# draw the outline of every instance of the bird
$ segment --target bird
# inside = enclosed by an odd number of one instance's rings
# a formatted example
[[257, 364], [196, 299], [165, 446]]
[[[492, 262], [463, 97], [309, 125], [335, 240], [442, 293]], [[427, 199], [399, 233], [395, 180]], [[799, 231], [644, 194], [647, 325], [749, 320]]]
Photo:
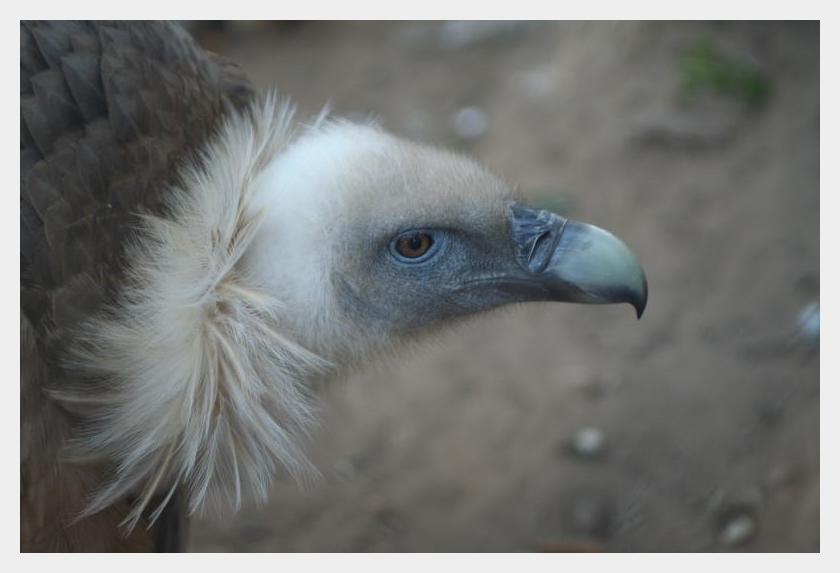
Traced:
[[182, 551], [188, 516], [203, 511], [233, 512], [246, 501], [265, 500], [278, 473], [306, 483], [318, 474], [305, 455], [305, 439], [317, 425], [317, 381], [340, 377], [447, 327], [502, 306], [540, 301], [632, 305], [640, 318], [647, 302], [647, 280], [642, 266], [626, 244], [610, 232], [527, 204], [519, 190], [473, 159], [458, 153], [397, 137], [374, 122], [355, 122], [325, 113], [299, 118], [292, 103], [272, 91], [258, 93], [236, 63], [202, 49], [180, 25], [170, 22], [20, 22], [21, 41], [21, 331], [21, 551]]

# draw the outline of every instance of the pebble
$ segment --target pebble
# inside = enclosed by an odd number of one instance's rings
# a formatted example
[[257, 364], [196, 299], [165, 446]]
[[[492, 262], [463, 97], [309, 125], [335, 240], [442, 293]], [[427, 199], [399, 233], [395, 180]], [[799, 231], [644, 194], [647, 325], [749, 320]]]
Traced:
[[456, 112], [452, 120], [452, 127], [456, 135], [463, 139], [475, 139], [483, 135], [488, 130], [488, 122], [486, 114], [477, 107], [464, 107]]
[[585, 427], [578, 430], [573, 437], [570, 444], [572, 452], [578, 456], [585, 459], [590, 459], [598, 457], [602, 455], [606, 448], [606, 438], [605, 434], [602, 430], [592, 427]]
[[800, 337], [806, 342], [813, 345], [819, 344], [820, 328], [820, 314], [819, 303], [814, 302], [807, 305], [801, 310], [798, 316], [798, 332]]
[[753, 538], [756, 530], [756, 521], [751, 515], [744, 513], [734, 515], [727, 521], [723, 525], [719, 533], [718, 539], [723, 544], [732, 547], [741, 545], [747, 542]]

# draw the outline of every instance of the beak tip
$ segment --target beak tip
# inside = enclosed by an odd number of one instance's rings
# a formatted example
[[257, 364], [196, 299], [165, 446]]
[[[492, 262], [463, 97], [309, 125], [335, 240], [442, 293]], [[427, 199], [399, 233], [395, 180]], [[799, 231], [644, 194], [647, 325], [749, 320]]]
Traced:
[[632, 303], [636, 311], [637, 315], [637, 319], [641, 319], [647, 305], [648, 295], [648, 286], [646, 277], [643, 272], [642, 277], [642, 285], [643, 285], [638, 297]]

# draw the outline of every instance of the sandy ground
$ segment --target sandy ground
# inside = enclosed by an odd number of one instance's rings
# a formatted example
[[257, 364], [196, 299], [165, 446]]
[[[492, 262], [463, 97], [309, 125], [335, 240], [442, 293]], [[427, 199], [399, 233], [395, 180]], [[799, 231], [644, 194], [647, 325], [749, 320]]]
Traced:
[[[372, 113], [396, 133], [469, 152], [540, 202], [558, 204], [572, 216], [613, 230], [637, 252], [648, 273], [651, 300], [643, 320], [636, 321], [630, 308], [532, 304], [485, 315], [420, 350], [330, 387], [324, 397], [324, 424], [309, 448], [325, 479], [306, 492], [287, 480], [277, 484], [266, 507], [243, 509], [235, 518], [194, 520], [189, 547], [195, 551], [721, 551], [814, 551], [819, 549], [819, 350], [796, 337], [798, 313], [819, 298], [819, 27], [814, 24], [526, 24], [491, 31], [484, 40], [435, 23], [235, 26], [230, 34], [202, 36], [205, 44], [240, 61], [260, 87], [275, 87], [313, 113], [329, 99], [338, 113], [360, 118]], [[682, 53], [700, 36], [710, 36], [721, 50], [756, 63], [772, 81], [773, 92], [766, 106], [754, 110], [717, 95], [686, 106], [675, 100]], [[461, 139], [453, 132], [452, 115], [467, 105], [484, 112], [488, 129], [476, 139]], [[605, 441], [592, 455], [573, 454], [568, 445], [583, 427], [597, 430]]]

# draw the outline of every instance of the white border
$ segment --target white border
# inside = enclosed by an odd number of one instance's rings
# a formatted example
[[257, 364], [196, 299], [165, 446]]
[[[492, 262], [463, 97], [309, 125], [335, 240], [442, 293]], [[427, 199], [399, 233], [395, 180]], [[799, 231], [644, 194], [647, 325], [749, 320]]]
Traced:
[[[19, 218], [9, 189], [1, 211], [2, 253], [4, 262], [2, 336], [3, 363], [9, 373], [5, 384], [10, 395], [2, 401], [3, 445], [10, 463], [1, 476], [6, 500], [2, 522], [2, 545], [5, 565], [59, 571], [147, 571], [150, 566], [167, 568], [201, 567], [201, 573], [244, 565], [302, 573], [314, 570], [363, 569], [367, 571], [433, 571], [440, 568], [498, 570], [559, 571], [643, 570], [649, 572], [740, 570], [836, 570], [836, 556], [838, 501], [837, 443], [840, 433], [838, 426], [838, 372], [836, 355], [838, 306], [831, 296], [821, 302], [822, 321], [821, 348], [830, 350], [821, 359], [821, 451], [821, 484], [830, 484], [821, 490], [821, 555], [737, 554], [540, 555], [464, 554], [436, 555], [356, 555], [330, 554], [244, 555], [118, 556], [19, 555], [19, 478], [11, 461], [19, 456], [19, 401], [11, 390], [19, 377], [19, 308], [11, 309], [19, 294], [11, 275], [18, 269]], [[817, 19], [829, 15], [828, 2], [807, 1], [767, 3], [708, 0], [696, 3], [653, 1], [578, 3], [553, 3], [531, 0], [520, 0], [492, 5], [488, 2], [455, 3], [450, 0], [428, 0], [416, 4], [363, 1], [301, 3], [240, 0], [227, 4], [224, 9], [204, 4], [151, 0], [133, 3], [97, 2], [70, 0], [28, 1], [16, 9], [18, 18], [71, 18], [96, 17], [189, 19], [193, 18], [372, 19], [499, 19]], [[821, 170], [820, 214], [821, 278], [830, 294], [838, 291], [838, 273], [833, 254], [837, 244], [838, 200], [838, 115], [838, 20], [829, 17], [821, 23], [821, 101], [830, 103], [821, 112], [820, 156]], [[12, 135], [19, 127], [14, 58], [19, 55], [19, 35], [14, 18], [2, 20], [3, 58], [7, 81], [3, 94], [3, 171], [9, 187], [18, 185], [19, 162]]]

